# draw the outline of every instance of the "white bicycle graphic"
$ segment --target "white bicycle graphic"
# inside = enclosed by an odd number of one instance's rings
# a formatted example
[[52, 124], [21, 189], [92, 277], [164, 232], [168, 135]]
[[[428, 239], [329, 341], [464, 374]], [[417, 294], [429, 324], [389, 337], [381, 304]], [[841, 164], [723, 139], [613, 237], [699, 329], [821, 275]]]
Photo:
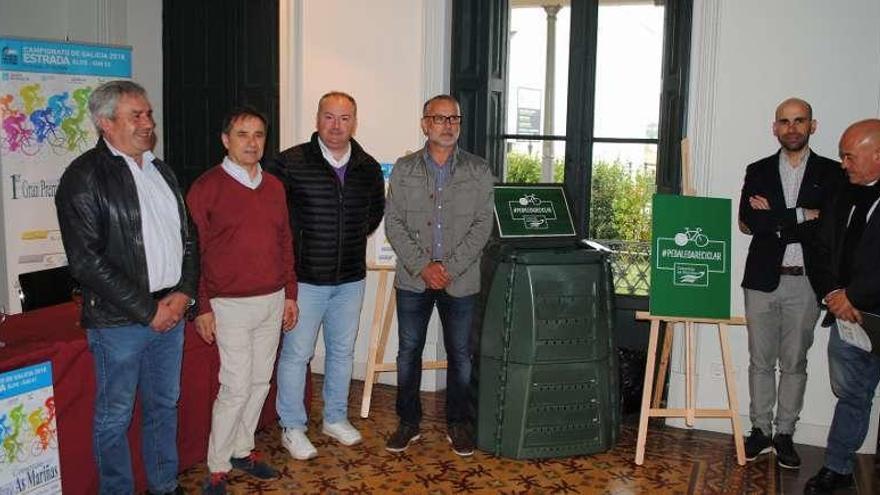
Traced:
[[685, 227], [685, 231], [675, 234], [674, 239], [675, 244], [682, 247], [692, 241], [697, 247], [705, 247], [709, 244], [709, 239], [706, 235], [702, 233], [702, 228], [699, 227], [692, 229]]
[[523, 206], [532, 205], [537, 205], [541, 203], [541, 199], [537, 198], [535, 194], [531, 193], [525, 195], [518, 200], [518, 203]]

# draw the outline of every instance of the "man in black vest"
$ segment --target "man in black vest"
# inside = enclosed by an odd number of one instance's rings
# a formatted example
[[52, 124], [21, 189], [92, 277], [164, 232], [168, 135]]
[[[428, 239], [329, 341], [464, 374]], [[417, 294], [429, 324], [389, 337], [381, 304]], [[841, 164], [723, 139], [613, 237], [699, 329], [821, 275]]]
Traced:
[[349, 385], [352, 372], [354, 350], [365, 286], [367, 237], [377, 228], [384, 214], [384, 182], [380, 166], [352, 137], [357, 127], [357, 107], [353, 96], [335, 91], [323, 95], [319, 100], [315, 131], [310, 141], [283, 151], [270, 171], [279, 177], [285, 185], [291, 226], [295, 247], [295, 267], [298, 284], [299, 319], [294, 329], [285, 333], [277, 367], [278, 385], [277, 408], [283, 429], [282, 442], [294, 458], [304, 460], [318, 455], [316, 449], [305, 435], [307, 418], [303, 402], [306, 367], [314, 354], [319, 327], [323, 327], [325, 354], [323, 394], [324, 404], [322, 432], [345, 445], [360, 443], [361, 435], [347, 420]]
[[[837, 191], [844, 180], [837, 163], [812, 152], [808, 146], [810, 135], [817, 130], [811, 106], [801, 99], [789, 98], [777, 107], [772, 129], [781, 146], [778, 152], [748, 166], [739, 207], [740, 224], [752, 235], [742, 284], [748, 328], [750, 411], [752, 431], [745, 445], [746, 459], [753, 460], [763, 453], [776, 452], [778, 465], [796, 470], [801, 464], [793, 445], [792, 436], [802, 407], [806, 381], [806, 355], [811, 345], [819, 308], [808, 277], [817, 261], [812, 252], [812, 245], [818, 225], [821, 205]], [[777, 361], [780, 376], [777, 388]]]
[[828, 307], [825, 324], [831, 325], [828, 348], [829, 368], [832, 390], [838, 399], [828, 436], [824, 466], [805, 486], [805, 494], [832, 493], [835, 489], [852, 486], [855, 451], [861, 447], [867, 433], [874, 393], [880, 378], [880, 357], [842, 339], [839, 326], [863, 322], [863, 312], [880, 313], [880, 217], [877, 211], [880, 193], [880, 120], [870, 119], [852, 124], [841, 137], [839, 151], [843, 167], [851, 184], [838, 195], [825, 210], [817, 243], [817, 254], [823, 262], [817, 265], [812, 277], [816, 291]]

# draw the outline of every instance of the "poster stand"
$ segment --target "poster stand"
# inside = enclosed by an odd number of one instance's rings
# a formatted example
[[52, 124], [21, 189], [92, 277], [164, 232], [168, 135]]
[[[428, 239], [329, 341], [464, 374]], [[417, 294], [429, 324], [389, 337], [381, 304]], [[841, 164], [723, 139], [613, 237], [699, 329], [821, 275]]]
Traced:
[[[635, 315], [635, 320], [650, 320], [650, 332], [635, 458], [636, 465], [643, 465], [649, 419], [653, 417], [671, 417], [684, 418], [686, 426], [693, 426], [696, 418], [728, 418], [731, 422], [738, 465], [745, 465], [744, 441], [737, 408], [736, 384], [728, 337], [728, 325], [746, 325], [744, 317], [716, 318], [693, 316], [659, 316], [646, 311], [638, 311]], [[718, 329], [723, 367], [723, 376], [727, 392], [728, 407], [724, 409], [697, 408], [695, 388], [696, 367], [695, 323], [717, 325]], [[685, 332], [685, 408], [660, 407], [667, 374], [675, 325], [682, 322]], [[682, 165], [682, 196], [695, 196], [689, 149], [689, 142], [686, 137], [681, 143]], [[661, 352], [656, 387], [654, 381], [654, 376], [660, 327], [661, 323], [665, 324], [664, 340]]]
[[[651, 324], [639, 425], [636, 448], [635, 462], [638, 466], [643, 464], [649, 418], [655, 417], [683, 417], [687, 426], [693, 426], [696, 418], [729, 418], [732, 425], [738, 465], [745, 465], [743, 434], [737, 410], [736, 384], [728, 337], [728, 325], [745, 325], [746, 321], [741, 317], [734, 317], [727, 319], [718, 319], [651, 315], [644, 311], [637, 311], [636, 320], [650, 320]], [[695, 376], [695, 348], [694, 341], [695, 323], [717, 325], [719, 334], [723, 367], [723, 377], [726, 385], [728, 405], [727, 409], [709, 409], [696, 407], [696, 395], [694, 390]], [[686, 362], [685, 383], [685, 408], [661, 408], [660, 403], [671, 351], [674, 325], [679, 322], [685, 325], [685, 358]], [[654, 373], [661, 321], [666, 329], [657, 377], [657, 386], [654, 390]]]
[[[367, 358], [360, 414], [362, 418], [368, 418], [372, 392], [378, 373], [396, 371], [397, 369], [396, 362], [383, 362], [391, 325], [394, 319], [396, 310], [396, 299], [394, 295], [393, 284], [388, 284], [389, 278], [393, 278], [395, 266], [375, 265], [368, 265], [368, 271], [377, 271], [379, 276], [370, 334], [370, 343]], [[422, 362], [422, 369], [447, 369], [447, 361], [443, 360]], [[389, 291], [388, 285], [392, 286]]]

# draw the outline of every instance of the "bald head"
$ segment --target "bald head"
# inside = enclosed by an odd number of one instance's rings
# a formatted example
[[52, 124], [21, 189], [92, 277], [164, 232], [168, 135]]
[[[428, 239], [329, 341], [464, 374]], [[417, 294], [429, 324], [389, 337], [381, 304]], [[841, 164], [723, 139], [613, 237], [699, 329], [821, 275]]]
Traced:
[[851, 184], [866, 185], [880, 179], [880, 119], [867, 119], [855, 123], [849, 126], [841, 137], [839, 145], [839, 153], [842, 168], [846, 171]]
[[779, 119], [782, 112], [788, 107], [797, 107], [797, 109], [804, 111], [808, 120], [812, 120], [813, 111], [811, 105], [803, 99], [792, 97], [783, 101], [776, 107], [775, 118]]

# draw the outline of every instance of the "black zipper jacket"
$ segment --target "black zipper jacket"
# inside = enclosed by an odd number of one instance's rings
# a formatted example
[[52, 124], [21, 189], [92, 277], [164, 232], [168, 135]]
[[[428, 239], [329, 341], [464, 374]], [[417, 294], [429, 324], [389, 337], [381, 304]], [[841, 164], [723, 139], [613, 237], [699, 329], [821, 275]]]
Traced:
[[[157, 304], [150, 292], [138, 196], [134, 179], [124, 159], [113, 155], [100, 138], [95, 147], [75, 159], [63, 173], [55, 198], [55, 202], [64, 246], [72, 275], [81, 285], [83, 293], [82, 325], [87, 328], [102, 328], [138, 324], [149, 325], [157, 310]], [[196, 295], [199, 263], [196, 234], [190, 223], [179, 185], [170, 167], [157, 158], [153, 163], [174, 192], [181, 220], [181, 236], [183, 244], [183, 261], [181, 279], [175, 289], [191, 297]]]
[[267, 169], [281, 180], [285, 186], [296, 255], [295, 267], [298, 281], [316, 285], [335, 285], [362, 280], [366, 275], [366, 253], [367, 237], [380, 225], [384, 212], [384, 182], [379, 164], [355, 140], [351, 139], [351, 154], [344, 181], [341, 185], [334, 169], [324, 158], [318, 142], [317, 133], [313, 133], [311, 140], [284, 151]]

